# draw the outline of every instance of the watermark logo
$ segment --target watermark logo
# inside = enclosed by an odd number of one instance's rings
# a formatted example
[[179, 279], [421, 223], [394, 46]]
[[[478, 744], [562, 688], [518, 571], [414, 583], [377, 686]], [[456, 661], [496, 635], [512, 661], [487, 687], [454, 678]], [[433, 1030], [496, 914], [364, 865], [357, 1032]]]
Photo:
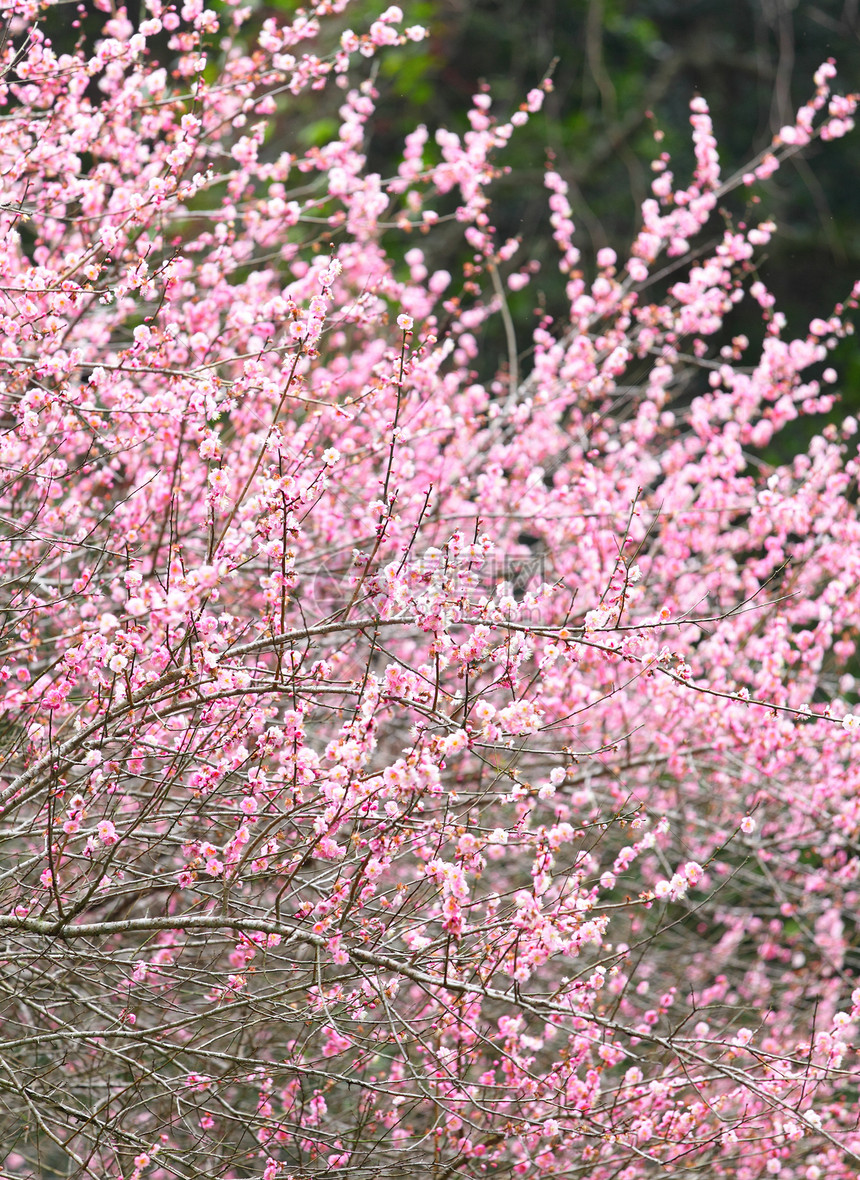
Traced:
[[508, 596], [520, 603], [529, 592], [534, 592], [547, 581], [546, 556], [540, 553], [521, 556], [492, 556], [481, 563], [450, 565], [433, 553], [430, 557], [421, 556], [404, 562], [402, 567], [393, 566], [367, 571], [360, 566], [340, 559], [322, 560], [316, 570], [300, 578], [296, 593], [300, 600], [316, 614], [333, 615], [345, 609], [356, 594], [364, 609], [379, 611], [382, 602], [398, 592], [405, 597], [419, 598], [426, 593], [440, 594], [449, 600], [458, 602]]

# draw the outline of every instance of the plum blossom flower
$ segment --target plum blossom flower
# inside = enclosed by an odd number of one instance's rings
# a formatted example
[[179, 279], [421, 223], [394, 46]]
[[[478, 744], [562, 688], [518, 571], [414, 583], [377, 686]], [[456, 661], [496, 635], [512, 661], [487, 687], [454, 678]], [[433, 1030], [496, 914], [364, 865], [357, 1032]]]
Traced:
[[117, 842], [118, 836], [114, 824], [108, 820], [103, 820], [97, 826], [97, 834], [102, 843], [106, 845], [111, 845]]

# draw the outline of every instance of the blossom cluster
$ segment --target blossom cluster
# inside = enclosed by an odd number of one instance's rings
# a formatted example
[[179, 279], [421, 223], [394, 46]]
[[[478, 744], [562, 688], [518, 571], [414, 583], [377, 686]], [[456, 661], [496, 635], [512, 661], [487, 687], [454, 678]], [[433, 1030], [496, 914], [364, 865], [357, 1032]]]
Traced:
[[[246, 33], [249, 9], [149, 0], [140, 26], [111, 10], [95, 43], [60, 55], [40, 25], [38, 0], [3, 0], [0, 238], [0, 793], [3, 1063], [0, 1168], [7, 1177], [298, 1179], [344, 1170], [356, 1180], [402, 1175], [647, 1177], [687, 1169], [733, 1180], [849, 1180], [857, 1175], [856, 1060], [860, 806], [854, 666], [860, 601], [857, 421], [822, 426], [839, 393], [832, 352], [848, 334], [860, 286], [806, 327], [791, 330], [755, 267], [776, 226], [760, 208], [768, 177], [804, 143], [850, 132], [857, 99], [832, 93], [833, 64], [818, 70], [815, 95], [750, 168], [725, 181], [705, 99], [691, 102], [694, 173], [683, 187], [662, 154], [628, 259], [602, 249], [593, 278], [581, 264], [568, 188], [560, 171], [547, 171], [548, 204], [569, 306], [514, 345], [489, 378], [477, 364], [484, 323], [507, 313], [506, 291], [525, 289], [535, 271], [493, 227], [492, 186], [507, 143], [542, 105], [548, 82], [504, 118], [484, 91], [473, 97], [466, 134], [416, 129], [392, 178], [368, 171], [364, 149], [378, 94], [364, 60], [425, 35], [396, 5], [345, 31], [348, 0], [317, 0]], [[285, 102], [340, 86], [339, 128], [324, 146], [286, 148], [275, 131]], [[468, 256], [459, 276], [439, 267], [434, 228], [447, 217]], [[760, 342], [727, 335], [727, 317], [743, 301], [761, 316]], [[812, 442], [783, 463], [765, 457], [805, 417]], [[521, 564], [541, 573], [524, 584], [492, 574]], [[650, 283], [670, 258], [673, 276], [665, 288]], [[166, 36], [170, 70], [149, 49]], [[737, 190], [747, 213], [722, 211]]]

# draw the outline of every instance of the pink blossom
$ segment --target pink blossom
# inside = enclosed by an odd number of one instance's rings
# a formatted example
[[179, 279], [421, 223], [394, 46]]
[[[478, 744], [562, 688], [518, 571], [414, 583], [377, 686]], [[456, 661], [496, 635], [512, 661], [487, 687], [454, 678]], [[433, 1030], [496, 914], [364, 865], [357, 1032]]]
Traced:
[[[15, 526], [0, 554], [4, 603], [2, 828], [6, 1003], [8, 1067], [5, 1168], [22, 1175], [39, 1159], [114, 1174], [114, 1147], [143, 1176], [191, 1159], [201, 1174], [314, 1175], [339, 1169], [512, 1175], [557, 1174], [636, 1180], [679, 1166], [723, 1180], [772, 1174], [852, 1180], [860, 1147], [853, 1111], [860, 988], [852, 990], [860, 821], [854, 678], [860, 593], [856, 420], [839, 409], [838, 356], [860, 288], [796, 329], [758, 269], [776, 233], [764, 181], [805, 143], [850, 133], [857, 100], [833, 92], [833, 65], [818, 70], [813, 94], [753, 161], [724, 177], [705, 96], [690, 103], [691, 171], [659, 147], [629, 252], [605, 247], [590, 259], [561, 167], [544, 173], [545, 201], [565, 297], [552, 316], [527, 286], [538, 267], [520, 240], [497, 232], [494, 179], [551, 86], [532, 89], [510, 116], [480, 88], [459, 131], [416, 127], [386, 174], [367, 170], [367, 142], [377, 118], [377, 70], [350, 67], [426, 35], [384, 4], [344, 29], [342, 0], [266, 17], [243, 5], [149, 4], [138, 32], [120, 6], [94, 5], [102, 29], [59, 52], [30, 0], [16, 7], [7, 52], [0, 348], [5, 393], [0, 518]], [[331, 86], [337, 126], [311, 146], [290, 140], [293, 114]], [[724, 223], [735, 188], [756, 214]], [[761, 328], [728, 331], [741, 307]], [[487, 342], [509, 340], [498, 365]]]

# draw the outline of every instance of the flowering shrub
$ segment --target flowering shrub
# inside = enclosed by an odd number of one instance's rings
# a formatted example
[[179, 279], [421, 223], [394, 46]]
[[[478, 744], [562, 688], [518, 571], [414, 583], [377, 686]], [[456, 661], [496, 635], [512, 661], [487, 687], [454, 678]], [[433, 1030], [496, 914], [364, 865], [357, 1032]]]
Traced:
[[[476, 94], [466, 136], [416, 129], [392, 178], [367, 173], [363, 150], [374, 85], [347, 80], [363, 58], [424, 33], [392, 6], [329, 53], [316, 41], [347, 0], [312, 2], [289, 24], [266, 21], [252, 49], [237, 34], [248, 10], [150, 2], [139, 30], [114, 11], [95, 46], [58, 56], [39, 26], [36, 0], [8, 0], [0, 133], [2, 705], [0, 1141], [4, 1176], [238, 1178], [564, 1176], [627, 1180], [675, 1174], [849, 1180], [860, 1163], [856, 1060], [860, 795], [852, 676], [860, 598], [856, 421], [825, 427], [795, 459], [775, 467], [762, 457], [773, 438], [835, 404], [828, 355], [846, 333], [854, 294], [793, 337], [755, 267], [775, 227], [757, 209], [757, 185], [806, 142], [850, 131], [856, 100], [831, 93], [832, 64], [818, 70], [814, 97], [746, 171], [724, 181], [704, 100], [691, 103], [696, 172], [685, 188], [662, 156], [628, 261], [602, 249], [593, 282], [581, 272], [564, 180], [548, 171], [549, 202], [570, 304], [565, 318], [540, 317], [525, 355], [505, 299], [533, 276], [516, 243], [496, 240], [488, 191], [507, 142], [544, 100], [538, 87], [506, 123]], [[268, 133], [282, 101], [327, 86], [343, 87], [339, 132], [325, 147], [283, 152]], [[430, 268], [428, 237], [443, 218], [460, 229], [472, 255], [463, 277]], [[510, 348], [488, 383], [475, 367], [483, 323], [500, 316]], [[723, 332], [742, 299], [761, 307], [761, 342]], [[752, 215], [735, 221], [720, 201], [746, 187]], [[169, 35], [171, 69], [149, 59], [147, 39]]]

